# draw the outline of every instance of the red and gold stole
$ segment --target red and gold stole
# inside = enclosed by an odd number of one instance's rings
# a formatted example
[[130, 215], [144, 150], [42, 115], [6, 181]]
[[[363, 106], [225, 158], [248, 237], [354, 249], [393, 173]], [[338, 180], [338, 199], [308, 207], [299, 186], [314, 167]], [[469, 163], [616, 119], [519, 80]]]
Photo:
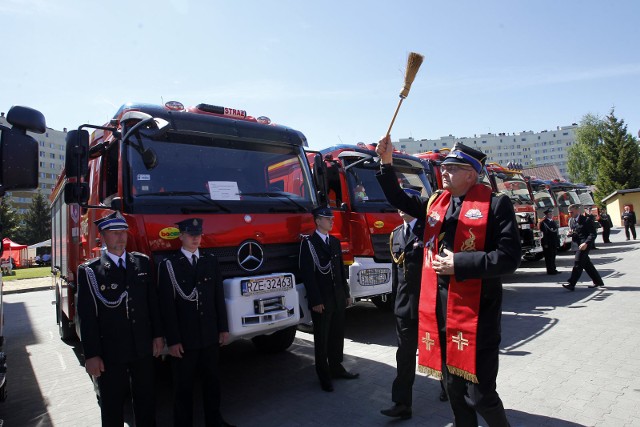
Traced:
[[[442, 378], [442, 357], [436, 313], [436, 300], [438, 296], [437, 276], [432, 268], [431, 263], [438, 251], [442, 237], [440, 233], [451, 199], [451, 194], [447, 190], [435, 200], [427, 213], [427, 223], [425, 227], [425, 257], [423, 265], [419, 306], [419, 370], [440, 379]], [[450, 278], [446, 314], [446, 364], [449, 372], [473, 382], [477, 383], [476, 365], [477, 329], [481, 292], [481, 279], [469, 279], [458, 282], [453, 274]], [[458, 252], [484, 250], [487, 224], [491, 198], [491, 189], [481, 184], [476, 184], [466, 194], [459, 214], [454, 241], [454, 253]]]

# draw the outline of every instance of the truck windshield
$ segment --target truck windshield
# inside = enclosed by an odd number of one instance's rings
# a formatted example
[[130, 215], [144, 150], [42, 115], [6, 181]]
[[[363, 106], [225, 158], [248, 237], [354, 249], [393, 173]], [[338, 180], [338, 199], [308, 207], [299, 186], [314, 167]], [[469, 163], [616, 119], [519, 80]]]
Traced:
[[[386, 198], [375, 176], [380, 167], [377, 162], [370, 161], [361, 163], [347, 170], [347, 179], [353, 202], [353, 209], [357, 211], [366, 212], [380, 211], [381, 208], [395, 211]], [[421, 192], [421, 196], [428, 198], [432, 191], [425, 174], [422, 164], [416, 161], [394, 158], [393, 162], [395, 170], [401, 185], [404, 188], [412, 188]]]
[[577, 188], [576, 191], [577, 194], [581, 204], [584, 206], [591, 206], [595, 205], [595, 203], [588, 189], [584, 188]]
[[144, 140], [144, 146], [154, 151], [157, 159], [157, 166], [150, 170], [146, 168], [139, 153], [131, 145], [126, 152], [130, 167], [124, 178], [126, 195], [130, 199], [132, 212], [151, 213], [213, 213], [308, 212], [314, 207], [315, 196], [310, 186], [309, 171], [302, 147], [285, 144], [275, 144], [244, 141], [215, 139], [210, 137], [171, 133], [166, 140]]
[[555, 189], [554, 192], [555, 193], [558, 206], [564, 207], [568, 207], [572, 204], [580, 204], [580, 200], [578, 196], [574, 190]]
[[553, 208], [554, 204], [552, 196], [548, 189], [542, 188], [542, 189], [534, 191], [533, 192], [536, 205], [539, 208]]
[[517, 174], [496, 174], [495, 179], [498, 192], [508, 195], [513, 200], [518, 203], [533, 204], [527, 185], [521, 175]]

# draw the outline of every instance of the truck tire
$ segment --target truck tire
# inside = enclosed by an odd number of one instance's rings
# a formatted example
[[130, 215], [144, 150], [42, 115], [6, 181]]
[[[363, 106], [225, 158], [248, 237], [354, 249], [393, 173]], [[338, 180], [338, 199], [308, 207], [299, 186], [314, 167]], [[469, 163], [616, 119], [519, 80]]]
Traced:
[[297, 328], [297, 324], [275, 332], [269, 335], [262, 335], [252, 338], [252, 341], [258, 350], [265, 353], [278, 353], [287, 350], [292, 344], [294, 340]]
[[387, 294], [385, 299], [382, 295], [373, 297], [371, 299], [372, 303], [380, 310], [386, 312], [392, 311], [394, 307], [395, 303], [395, 298], [391, 294]]
[[75, 329], [71, 326], [71, 322], [61, 308], [59, 297], [56, 293], [56, 300], [57, 318], [60, 338], [64, 341], [72, 340], [76, 338]]

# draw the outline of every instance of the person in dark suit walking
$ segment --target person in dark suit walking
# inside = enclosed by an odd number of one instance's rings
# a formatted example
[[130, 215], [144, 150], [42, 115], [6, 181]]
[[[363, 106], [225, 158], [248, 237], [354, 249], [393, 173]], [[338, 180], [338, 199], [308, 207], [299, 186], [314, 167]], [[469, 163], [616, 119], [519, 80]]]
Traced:
[[514, 272], [520, 264], [521, 246], [513, 205], [507, 196], [493, 194], [490, 189], [477, 181], [487, 156], [479, 151], [457, 143], [441, 164], [444, 191], [436, 194], [428, 201], [407, 195], [400, 187], [392, 163], [393, 148], [389, 135], [379, 142], [376, 150], [381, 160], [381, 168], [377, 178], [389, 202], [398, 209], [425, 222], [425, 256], [422, 274], [419, 310], [419, 369], [437, 378], [443, 378], [457, 427], [478, 426], [478, 412], [491, 427], [509, 426], [502, 402], [496, 390], [498, 367], [502, 297], [501, 276]]
[[97, 380], [100, 399], [102, 425], [123, 427], [124, 421], [123, 406], [130, 390], [136, 426], [155, 426], [154, 356], [159, 356], [164, 346], [164, 342], [155, 286], [150, 276], [150, 266], [148, 256], [139, 253], [126, 251], [128, 225], [120, 213], [116, 212], [95, 221], [107, 248], [100, 257], [86, 262], [78, 267], [78, 301], [77, 306], [86, 371]]
[[356, 379], [360, 374], [348, 372], [343, 366], [344, 328], [345, 310], [352, 302], [344, 271], [344, 264], [339, 240], [329, 234], [333, 226], [333, 211], [327, 207], [317, 207], [312, 212], [317, 229], [312, 235], [303, 237], [300, 249], [299, 261], [300, 269], [306, 292], [313, 323], [316, 372], [320, 381], [322, 390], [329, 392], [333, 391], [332, 378]]
[[161, 262], [159, 266], [158, 275], [160, 306], [165, 328], [173, 375], [174, 401], [174, 426], [179, 427], [193, 426], [193, 388], [196, 378], [201, 379], [205, 426], [229, 426], [220, 414], [219, 349], [228, 340], [229, 332], [222, 279], [217, 259], [214, 255], [204, 253], [199, 250], [203, 232], [203, 220], [199, 218], [189, 218], [178, 223], [182, 248]]
[[596, 230], [591, 215], [581, 215], [580, 212], [581, 205], [574, 204], [569, 207], [570, 218], [569, 223], [570, 230], [568, 236], [572, 237], [571, 249], [575, 251], [574, 265], [570, 276], [566, 283], [562, 284], [564, 288], [570, 291], [574, 291], [576, 285], [584, 269], [587, 273], [593, 282], [590, 288], [604, 286], [603, 280], [589, 257], [589, 252], [592, 248], [596, 235]]
[[553, 217], [553, 212], [550, 208], [544, 211], [545, 217], [540, 224], [540, 230], [543, 234], [542, 241], [543, 250], [547, 274], [552, 275], [559, 274], [559, 272], [556, 268], [556, 262], [555, 262], [559, 241], [558, 226]]
[[602, 229], [602, 237], [604, 243], [610, 243], [610, 232], [613, 225], [610, 215], [607, 212], [606, 208], [600, 208], [598, 220], [601, 225]]
[[[420, 282], [423, 262], [424, 244], [422, 240], [424, 233], [424, 221], [415, 218], [399, 210], [403, 223], [394, 229], [390, 235], [390, 249], [393, 261], [392, 266], [392, 291], [391, 295], [394, 299], [394, 310], [398, 343], [398, 348], [396, 353], [397, 373], [392, 386], [392, 400], [395, 404], [391, 407], [380, 411], [385, 416], [407, 419], [412, 418], [412, 388], [415, 380], [416, 362], [416, 352], [418, 345], [418, 305], [420, 293]], [[407, 194], [420, 197], [420, 192], [410, 188], [404, 188]], [[447, 397], [443, 387], [441, 394], [441, 400], [446, 401]]]
[[624, 205], [624, 211], [621, 217], [625, 230], [626, 240], [629, 241], [630, 239], [630, 231], [634, 241], [636, 239], [636, 232], [635, 228], [636, 222], [636, 216], [634, 211], [632, 211], [630, 205]]

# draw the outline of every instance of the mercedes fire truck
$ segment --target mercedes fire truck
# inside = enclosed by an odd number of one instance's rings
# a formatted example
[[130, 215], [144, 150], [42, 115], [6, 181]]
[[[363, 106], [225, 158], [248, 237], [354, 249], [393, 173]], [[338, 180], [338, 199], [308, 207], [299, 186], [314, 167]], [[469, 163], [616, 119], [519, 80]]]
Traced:
[[[322, 198], [327, 200], [334, 213], [335, 223], [331, 233], [341, 241], [343, 255], [346, 266], [351, 295], [356, 300], [369, 299], [380, 309], [391, 309], [393, 305], [391, 275], [391, 255], [389, 245], [389, 237], [392, 230], [402, 222], [397, 210], [389, 204], [375, 176], [380, 169], [379, 159], [373, 147], [361, 143], [357, 145], [339, 145], [326, 148], [320, 151], [323, 162], [319, 165], [317, 161], [318, 153], [308, 152], [316, 173], [321, 173], [327, 178], [317, 180]], [[432, 191], [427, 176], [430, 167], [427, 163], [409, 155], [394, 151], [393, 163], [402, 187], [420, 191], [423, 197], [428, 198]]]
[[190, 217], [204, 218], [201, 251], [215, 254], [218, 258], [223, 278], [231, 341], [241, 338], [251, 338], [258, 348], [268, 351], [282, 351], [292, 344], [299, 321], [310, 322], [303, 284], [299, 282], [298, 258], [301, 235], [312, 233], [315, 227], [310, 211], [317, 205], [315, 189], [305, 151], [308, 142], [301, 132], [272, 123], [268, 117], [251, 117], [243, 110], [204, 104], [188, 108], [178, 102], [168, 102], [164, 106], [125, 103], [105, 126], [84, 125], [68, 133], [65, 168], [52, 194], [52, 241], [55, 299], [60, 335], [64, 340], [79, 332], [76, 310], [78, 265], [101, 254], [103, 248], [94, 220], [114, 211], [120, 211], [129, 224], [128, 250], [148, 254], [156, 267], [167, 254], [180, 248], [179, 233], [176, 223]]

